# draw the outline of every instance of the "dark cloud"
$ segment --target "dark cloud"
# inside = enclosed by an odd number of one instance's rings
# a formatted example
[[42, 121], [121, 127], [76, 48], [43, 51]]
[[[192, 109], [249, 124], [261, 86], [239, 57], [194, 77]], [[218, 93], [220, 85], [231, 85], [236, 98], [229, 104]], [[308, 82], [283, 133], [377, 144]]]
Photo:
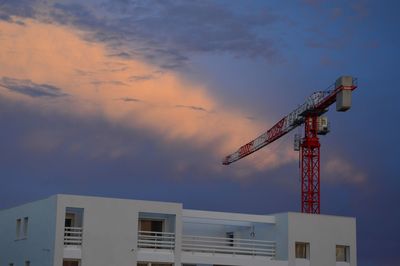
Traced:
[[335, 67], [339, 65], [340, 64], [339, 62], [332, 59], [331, 57], [324, 55], [325, 56], [321, 56], [320, 63], [322, 66], [327, 67]]
[[121, 52], [117, 53], [111, 54], [109, 56], [113, 57], [117, 57], [127, 59], [132, 59], [133, 57], [131, 53], [127, 52]]
[[369, 8], [368, 7], [365, 2], [361, 1], [359, 1], [354, 3], [353, 3], [351, 7], [354, 12], [355, 16], [359, 18], [365, 18], [369, 16], [370, 12]]
[[26, 95], [32, 97], [50, 97], [54, 98], [58, 97], [67, 96], [67, 94], [63, 92], [60, 88], [50, 85], [46, 84], [36, 84], [30, 80], [24, 79], [25, 80], [19, 79], [15, 79], [7, 77], [2, 77], [0, 80], [0, 86], [1, 86], [15, 92]]
[[1, 20], [12, 21], [11, 16], [15, 16], [27, 18], [32, 18], [36, 17], [37, 13], [35, 6], [39, 1], [31, 0], [17, 0], [9, 1], [5, 0], [0, 2], [0, 18]]
[[124, 98], [119, 99], [126, 102], [142, 102], [142, 100], [134, 98], [126, 97]]
[[196, 111], [208, 112], [205, 108], [197, 106], [189, 105], [177, 105], [174, 107], [181, 108], [185, 108], [190, 109]]
[[7, 14], [0, 10], [0, 20], [7, 21], [5, 22], [20, 24], [18, 25], [24, 26], [25, 24], [25, 23], [19, 20], [14, 19], [13, 17]]
[[253, 116], [246, 116], [245, 118], [248, 120], [252, 121], [257, 120], [257, 118]]
[[93, 72], [91, 71], [83, 70], [79, 69], [75, 69], [75, 73], [82, 76], [89, 76], [93, 74]]
[[151, 80], [155, 78], [155, 76], [151, 74], [147, 74], [149, 75], [136, 75], [129, 77], [129, 81], [142, 81]]
[[89, 82], [93, 85], [98, 86], [105, 86], [109, 85], [118, 86], [126, 86], [128, 85], [124, 83], [124, 82], [116, 80], [96, 80]]
[[0, 16], [4, 20], [11, 20], [11, 16], [15, 16], [27, 18], [35, 18], [45, 22], [69, 25], [85, 30], [87, 34], [83, 37], [90, 41], [104, 42], [111, 51], [110, 55], [128, 59], [140, 57], [165, 69], [175, 69], [184, 66], [189, 62], [192, 55], [198, 53], [228, 53], [235, 56], [256, 57], [268, 60], [274, 60], [278, 53], [275, 43], [271, 38], [266, 37], [270, 26], [277, 21], [277, 16], [270, 10], [264, 8], [239, 12], [235, 11], [223, 2], [207, 1], [126, 1], [109, 0], [102, 2], [90, 1], [86, 2], [76, 1], [60, 1], [56, 0], [51, 3], [41, 0], [33, 0], [31, 1], [11, 1], [4, 4]]
[[167, 69], [175, 69], [184, 66], [189, 62], [192, 55], [198, 53], [228, 53], [235, 56], [255, 57], [273, 60], [277, 56], [278, 51], [272, 38], [267, 37], [269, 28], [278, 18], [268, 9], [258, 9], [239, 12], [235, 11], [223, 2], [207, 1], [121, 1], [108, 0], [101, 3], [94, 2], [68, 1], [55, 1], [51, 4], [40, 0], [34, 1], [15, 1], [16, 3], [7, 3], [3, 13], [4, 19], [8, 20], [10, 15], [25, 17], [33, 17], [46, 22], [73, 26], [86, 31], [86, 40], [104, 42], [111, 51], [110, 56], [116, 56], [128, 59], [140, 57]]

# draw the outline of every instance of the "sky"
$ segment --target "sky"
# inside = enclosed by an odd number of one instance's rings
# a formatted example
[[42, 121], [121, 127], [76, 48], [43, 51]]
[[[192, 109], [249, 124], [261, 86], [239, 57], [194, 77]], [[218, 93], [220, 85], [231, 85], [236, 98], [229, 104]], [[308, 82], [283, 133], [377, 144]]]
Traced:
[[284, 1], [205, 1], [53, 0], [1, 0], [0, 5], [0, 163], [1, 170], [0, 209], [62, 193], [163, 201], [182, 202], [185, 208], [260, 214], [267, 214], [300, 210], [300, 184], [297, 152], [293, 151], [293, 135], [303, 129], [298, 129], [259, 151], [229, 166], [221, 165], [222, 158], [265, 131], [298, 106], [313, 92], [325, 89], [341, 75], [351, 75], [358, 78], [358, 88], [353, 93], [353, 105], [350, 111], [338, 114], [333, 106], [327, 113], [332, 131], [321, 139], [321, 213], [357, 217], [358, 265], [400, 265], [400, 226], [398, 160], [400, 147], [398, 139], [400, 107], [397, 101], [400, 97], [398, 74], [400, 67], [400, 38], [398, 10], [400, 5], [397, 1], [342, 0], [336, 1], [312, 0]]

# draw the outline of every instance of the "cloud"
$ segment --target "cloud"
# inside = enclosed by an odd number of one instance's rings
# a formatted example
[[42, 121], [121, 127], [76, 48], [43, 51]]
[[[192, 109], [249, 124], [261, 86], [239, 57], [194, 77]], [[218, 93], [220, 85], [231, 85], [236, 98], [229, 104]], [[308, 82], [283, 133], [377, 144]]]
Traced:
[[120, 99], [121, 100], [127, 102], [143, 102], [140, 100], [135, 98], [125, 97]]
[[370, 12], [369, 8], [365, 2], [363, 1], [359, 1], [352, 4], [351, 7], [354, 12], [354, 13], [357, 18], [364, 18], [368, 17]]
[[35, 9], [35, 4], [39, 1], [31, 0], [19, 0], [15, 1], [2, 1], [0, 4], [0, 19], [8, 21], [12, 20], [11, 16], [16, 16], [24, 18], [33, 18], [35, 17], [37, 13]]
[[334, 158], [327, 161], [324, 165], [324, 171], [328, 174], [323, 178], [332, 183], [349, 183], [358, 184], [363, 183], [367, 180], [365, 173], [364, 173], [351, 164], [351, 163], [340, 158]]
[[54, 98], [58, 97], [67, 96], [61, 89], [51, 85], [45, 84], [37, 84], [27, 79], [15, 79], [7, 77], [2, 77], [0, 80], [0, 86], [1, 86], [15, 92], [23, 94], [32, 97], [49, 97]]
[[334, 67], [339, 65], [339, 62], [326, 55], [322, 55], [320, 59], [320, 64], [325, 67]]
[[334, 8], [332, 8], [331, 11], [331, 16], [333, 19], [337, 19], [343, 16], [344, 14], [344, 12], [342, 8], [336, 7]]
[[135, 81], [133, 82], [142, 81], [150, 80], [155, 78], [154, 75], [150, 74], [146, 75], [142, 75], [140, 76], [138, 75], [134, 75], [129, 78], [130, 81]]
[[174, 107], [181, 108], [185, 108], [190, 109], [196, 111], [208, 112], [205, 108], [197, 106], [191, 106], [181, 105], [177, 105]]
[[[5, 37], [0, 40], [0, 45], [4, 52], [0, 57], [2, 69], [0, 74], [11, 78], [2, 79], [5, 85], [32, 95], [47, 95], [52, 98], [67, 94], [71, 96], [65, 101], [55, 103], [44, 101], [45, 97], [23, 97], [2, 91], [3, 96], [15, 101], [22, 101], [29, 104], [35, 110], [44, 110], [51, 113], [55, 112], [88, 120], [100, 116], [114, 125], [131, 130], [146, 130], [156, 137], [158, 141], [184, 143], [193, 150], [208, 150], [210, 161], [208, 166], [217, 172], [223, 169], [220, 162], [223, 157], [262, 132], [266, 128], [265, 123], [247, 119], [245, 114], [218, 101], [209, 94], [207, 88], [202, 84], [189, 81], [170, 71], [160, 72], [158, 68], [137, 59], [130, 59], [109, 56], [108, 46], [98, 43], [94, 43], [81, 38], [80, 33], [70, 28], [53, 24], [42, 23], [32, 20], [25, 20], [25, 27], [0, 21], [0, 27]], [[248, 169], [247, 174], [260, 170], [270, 169], [291, 161], [297, 158], [291, 151], [283, 149], [276, 153], [265, 156], [261, 154], [254, 159], [244, 160], [241, 164], [241, 168]], [[153, 76], [144, 82], [132, 82], [132, 77], [148, 77]], [[225, 168], [233, 177], [247, 175], [230, 169]], [[145, 104], [123, 104], [140, 102]], [[21, 89], [21, 80], [25, 86]], [[109, 71], [114, 69], [120, 69], [120, 71]]]
[[[108, 86], [110, 85], [115, 86], [128, 86], [125, 83], [117, 80], [94, 80], [90, 82], [92, 83], [91, 84], [95, 86]], [[111, 70], [110, 70], [112, 72], [116, 72]]]
[[273, 39], [268, 37], [268, 28], [279, 19], [270, 9], [263, 8], [238, 12], [227, 6], [215, 1], [140, 1], [116, 1], [112, 0], [84, 2], [80, 1], [54, 1], [50, 3], [40, 0], [24, 1], [24, 4], [4, 3], [7, 12], [3, 14], [29, 18], [34, 18], [43, 22], [71, 26], [84, 31], [85, 39], [97, 42], [101, 42], [107, 45], [111, 56], [129, 59], [144, 59], [159, 66], [163, 69], [174, 69], [181, 68], [187, 65], [192, 55], [200, 53], [226, 53], [237, 56], [264, 58], [269, 61], [275, 60], [278, 54], [278, 50]]

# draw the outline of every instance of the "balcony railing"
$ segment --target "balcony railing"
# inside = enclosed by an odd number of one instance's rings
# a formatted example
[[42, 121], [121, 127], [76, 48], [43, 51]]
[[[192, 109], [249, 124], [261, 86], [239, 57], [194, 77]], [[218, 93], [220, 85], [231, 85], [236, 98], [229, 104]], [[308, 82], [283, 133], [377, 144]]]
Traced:
[[162, 249], [173, 250], [175, 247], [175, 233], [163, 232], [140, 231], [139, 231], [138, 240], [138, 247], [140, 248], [157, 249]]
[[65, 227], [64, 234], [64, 246], [81, 246], [82, 244], [82, 227]]
[[214, 254], [218, 253], [221, 254], [244, 255], [257, 256], [274, 257], [276, 248], [274, 243], [276, 242], [270, 241], [247, 239], [231, 238], [215, 237], [201, 236], [183, 235], [182, 250], [184, 251], [195, 252], [210, 253]]

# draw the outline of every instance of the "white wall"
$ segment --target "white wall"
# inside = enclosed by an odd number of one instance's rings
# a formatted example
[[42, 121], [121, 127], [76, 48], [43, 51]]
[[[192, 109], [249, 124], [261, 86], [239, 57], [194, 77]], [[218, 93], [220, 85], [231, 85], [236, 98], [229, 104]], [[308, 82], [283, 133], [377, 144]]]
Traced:
[[[0, 211], [0, 265], [8, 265], [13, 262], [15, 266], [24, 265], [26, 259], [30, 261], [31, 265], [50, 266], [52, 265], [54, 250], [56, 211], [56, 197], [54, 196], [49, 198], [5, 210]], [[23, 221], [24, 217], [28, 217], [28, 235], [26, 239], [16, 240], [16, 220], [21, 218]]]
[[[356, 266], [356, 223], [354, 218], [296, 213], [285, 213], [272, 216], [256, 216], [237, 214], [205, 212], [201, 211], [185, 211], [191, 215], [189, 221], [213, 219], [220, 223], [214, 225], [190, 223], [182, 224], [182, 205], [177, 203], [170, 203], [76, 196], [64, 195], [57, 195], [47, 199], [27, 204], [11, 209], [0, 211], [0, 265], [7, 265], [12, 262], [17, 266], [24, 265], [25, 260], [31, 261], [31, 265], [50, 266], [62, 266], [64, 251], [63, 245], [65, 212], [67, 207], [78, 208], [83, 208], [83, 225], [82, 266], [108, 266], [112, 265], [125, 266], [135, 266], [138, 259], [147, 258], [145, 253], [137, 251], [137, 233], [139, 213], [155, 213], [175, 216], [175, 231], [176, 235], [175, 254], [164, 254], [164, 258], [169, 258], [176, 266], [181, 265], [181, 243], [182, 233], [225, 237], [225, 232], [234, 231], [240, 236], [248, 236], [250, 227], [243, 224], [255, 224], [256, 239], [263, 239], [276, 241], [276, 260], [269, 260], [261, 258], [237, 257], [235, 264], [232, 257], [214, 256], [210, 254], [192, 254], [185, 251], [182, 261], [186, 263], [226, 264], [239, 265], [248, 265], [251, 260], [251, 265], [280, 265], [299, 266], [295, 259], [295, 242], [310, 242], [310, 266], [336, 266], [335, 245], [345, 245], [350, 246], [350, 266]], [[16, 219], [29, 217], [29, 231], [27, 240], [15, 240]], [[150, 252], [150, 257], [154, 257], [156, 252]], [[232, 224], [227, 226], [224, 222]]]
[[[57, 236], [56, 255], [54, 259], [54, 266], [62, 266], [63, 254], [63, 234], [65, 214], [65, 208], [69, 207], [84, 208], [83, 219], [82, 266], [108, 266], [112, 265], [125, 266], [132, 266], [136, 265], [137, 259], [137, 239], [138, 217], [139, 212], [171, 214], [176, 215], [176, 227], [181, 228], [181, 220], [182, 204], [144, 201], [127, 200], [93, 197], [87, 197], [63, 195], [58, 195], [57, 198]], [[181, 237], [181, 230], [176, 231], [176, 249], [179, 253], [181, 249], [180, 239]], [[180, 266], [180, 256], [175, 256], [175, 264]]]
[[289, 258], [289, 266], [295, 266], [295, 242], [306, 242], [310, 243], [310, 266], [336, 266], [336, 245], [343, 245], [350, 246], [350, 266], [357, 266], [356, 253], [356, 222], [355, 218], [321, 215], [298, 213], [289, 213], [287, 214], [288, 228], [288, 242], [289, 246], [288, 250]]

